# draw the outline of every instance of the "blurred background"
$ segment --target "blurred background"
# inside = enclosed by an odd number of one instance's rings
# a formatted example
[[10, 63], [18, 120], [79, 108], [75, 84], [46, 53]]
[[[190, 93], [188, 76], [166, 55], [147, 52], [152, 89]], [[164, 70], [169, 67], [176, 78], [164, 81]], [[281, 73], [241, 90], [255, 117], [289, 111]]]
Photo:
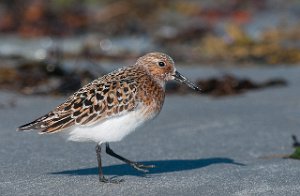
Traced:
[[[158, 195], [241, 195], [299, 195], [300, 168], [298, 162], [290, 159], [300, 159], [300, 89], [300, 0], [115, 0], [0, 0], [0, 195], [88, 195]], [[35, 133], [15, 132], [16, 128], [50, 111], [83, 85], [115, 69], [134, 63], [138, 57], [152, 51], [164, 52], [173, 57], [178, 71], [202, 88], [201, 93], [195, 92], [184, 85], [168, 82], [164, 107], [158, 118], [122, 141], [112, 144], [115, 151], [128, 158], [157, 166], [146, 175], [134, 171], [117, 160], [104, 155], [104, 174], [115, 179], [126, 179], [120, 186], [98, 186], [96, 160], [93, 143], [81, 143], [63, 142], [65, 138], [54, 135], [43, 137]]]
[[[84, 84], [116, 68], [133, 63], [137, 57], [152, 51], [162, 51], [173, 57], [177, 65], [184, 66], [212, 66], [220, 68], [231, 66], [245, 67], [250, 66], [266, 66], [271, 67], [280, 65], [295, 66], [300, 63], [300, 1], [294, 0], [217, 0], [213, 1], [205, 0], [189, 0], [185, 1], [175, 0], [130, 0], [126, 1], [108, 0], [0, 0], [0, 90], [10, 90], [28, 94], [49, 94], [60, 95], [75, 91]], [[227, 76], [221, 80], [228, 83], [244, 82], [241, 84], [253, 89], [259, 87], [247, 80], [238, 80], [231, 76]], [[207, 81], [197, 81], [205, 91], [218, 81], [213, 79]], [[168, 88], [173, 92], [186, 92], [187, 90], [171, 84]], [[272, 84], [285, 84], [285, 82], [277, 79], [268, 83]]]

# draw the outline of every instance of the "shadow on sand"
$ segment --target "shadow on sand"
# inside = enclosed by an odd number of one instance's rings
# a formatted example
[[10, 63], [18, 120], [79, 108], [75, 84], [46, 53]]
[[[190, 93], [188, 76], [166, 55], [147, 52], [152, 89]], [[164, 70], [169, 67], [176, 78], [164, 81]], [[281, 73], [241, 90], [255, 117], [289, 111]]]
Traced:
[[[189, 160], [165, 160], [149, 161], [139, 162], [146, 165], [155, 165], [155, 168], [151, 168], [147, 174], [155, 174], [172, 172], [188, 170], [196, 169], [205, 167], [210, 165], [217, 164], [232, 164], [241, 166], [245, 166], [244, 164], [235, 162], [234, 160], [227, 158], [223, 158], [218, 157], [214, 158], [203, 159]], [[137, 171], [126, 164], [122, 164], [118, 165], [104, 166], [103, 171], [105, 175], [116, 175], [120, 176], [125, 175], [131, 175], [138, 176], [145, 175], [141, 172]], [[98, 175], [98, 167], [91, 167], [93, 168], [76, 169], [72, 170], [68, 170], [50, 173], [52, 174], [75, 175]]]

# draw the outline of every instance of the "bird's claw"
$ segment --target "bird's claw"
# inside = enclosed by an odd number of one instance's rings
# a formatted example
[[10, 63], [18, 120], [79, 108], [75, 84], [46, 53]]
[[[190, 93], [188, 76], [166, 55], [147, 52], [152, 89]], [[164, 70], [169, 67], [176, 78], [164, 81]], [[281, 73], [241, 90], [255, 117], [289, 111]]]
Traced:
[[100, 176], [99, 181], [105, 183], [109, 183], [118, 184], [124, 181], [124, 179], [116, 179], [106, 178], [103, 176], [104, 177], [101, 177]]
[[154, 165], [144, 165], [140, 163], [131, 163], [131, 166], [137, 170], [143, 172], [149, 172], [148, 168], [153, 168], [156, 166]]

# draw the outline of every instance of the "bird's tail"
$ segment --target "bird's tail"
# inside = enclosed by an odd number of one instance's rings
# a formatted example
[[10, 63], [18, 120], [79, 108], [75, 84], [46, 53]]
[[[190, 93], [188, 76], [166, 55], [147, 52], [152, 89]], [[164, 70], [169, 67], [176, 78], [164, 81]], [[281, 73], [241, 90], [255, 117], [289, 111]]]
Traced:
[[35, 130], [40, 130], [42, 127], [43, 121], [46, 117], [47, 118], [48, 115], [44, 115], [46, 116], [43, 116], [29, 123], [22, 125], [21, 126], [17, 128], [17, 131]]
[[37, 126], [35, 125], [37, 124], [34, 120], [33, 122], [26, 124], [23, 125], [17, 128], [17, 131], [24, 131], [29, 130], [36, 129]]
[[53, 113], [51, 112], [47, 114], [42, 116], [31, 122], [20, 126], [20, 127], [17, 128], [17, 131], [23, 131], [36, 130], [40, 130], [40, 131], [45, 128], [45, 121], [53, 116]]
[[27, 124], [21, 125], [23, 126], [18, 127], [17, 131], [36, 130], [38, 130], [40, 134], [47, 133], [52, 133], [60, 131], [64, 129], [72, 126], [75, 124], [75, 120], [74, 120], [69, 113], [59, 116], [57, 115], [52, 112], [49, 113]]

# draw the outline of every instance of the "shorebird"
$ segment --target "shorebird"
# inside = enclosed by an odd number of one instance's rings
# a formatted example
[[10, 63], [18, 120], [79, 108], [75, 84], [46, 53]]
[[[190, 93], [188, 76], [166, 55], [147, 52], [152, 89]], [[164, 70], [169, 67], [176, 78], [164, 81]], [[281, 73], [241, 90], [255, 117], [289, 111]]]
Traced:
[[173, 59], [164, 53], [154, 52], [145, 55], [139, 58], [134, 65], [121, 68], [97, 79], [84, 86], [76, 92], [65, 101], [47, 114], [27, 124], [23, 125], [18, 128], [19, 131], [28, 130], [37, 130], [42, 134], [56, 133], [61, 131], [68, 133], [68, 140], [75, 141], [93, 141], [97, 143], [96, 150], [98, 164], [99, 178], [100, 182], [118, 183], [123, 180], [112, 179], [106, 178], [103, 173], [101, 158], [101, 144], [105, 144], [106, 149], [106, 153], [128, 164], [139, 171], [147, 172], [149, 168], [153, 168], [155, 165], [146, 165], [133, 161], [127, 159], [115, 153], [109, 146], [109, 142], [114, 142], [122, 140], [125, 136], [132, 132], [138, 127], [157, 116], [161, 110], [165, 99], [165, 86], [167, 81], [174, 80], [184, 83], [193, 89], [199, 91], [198, 87], [187, 79], [176, 70]]

